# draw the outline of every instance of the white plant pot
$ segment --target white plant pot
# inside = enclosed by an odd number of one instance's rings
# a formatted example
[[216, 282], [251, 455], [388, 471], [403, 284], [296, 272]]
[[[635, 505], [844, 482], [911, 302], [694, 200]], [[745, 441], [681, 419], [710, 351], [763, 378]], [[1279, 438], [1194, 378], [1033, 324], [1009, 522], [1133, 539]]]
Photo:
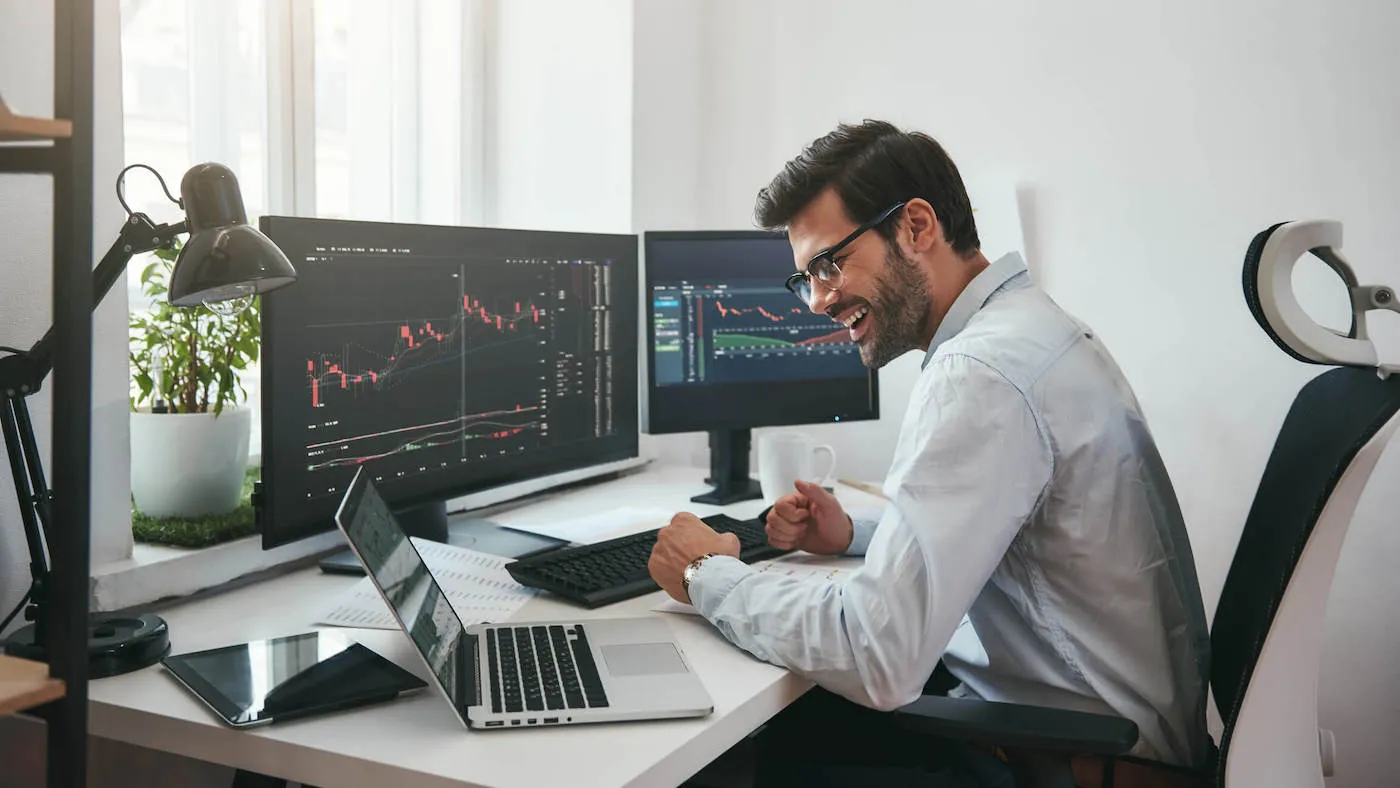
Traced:
[[248, 459], [252, 410], [246, 408], [226, 408], [222, 414], [153, 414], [146, 409], [131, 414], [131, 482], [133, 499], [137, 510], [151, 517], [195, 517], [230, 512], [238, 506]]

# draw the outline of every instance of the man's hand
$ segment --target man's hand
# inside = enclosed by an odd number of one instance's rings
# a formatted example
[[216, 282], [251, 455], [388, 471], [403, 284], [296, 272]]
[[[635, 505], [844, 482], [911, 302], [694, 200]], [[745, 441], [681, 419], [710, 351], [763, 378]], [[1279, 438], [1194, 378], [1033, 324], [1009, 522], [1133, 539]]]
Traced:
[[796, 480], [796, 491], [778, 499], [767, 515], [765, 529], [771, 546], [784, 550], [797, 549], [817, 554], [836, 555], [844, 553], [851, 543], [854, 533], [852, 521], [835, 498], [820, 486], [803, 480]]
[[674, 599], [689, 604], [689, 596], [683, 587], [682, 576], [684, 568], [695, 559], [711, 553], [729, 555], [737, 558], [740, 554], [740, 544], [737, 536], [731, 533], [719, 534], [693, 514], [682, 512], [674, 516], [669, 524], [660, 529], [648, 566], [652, 578]]

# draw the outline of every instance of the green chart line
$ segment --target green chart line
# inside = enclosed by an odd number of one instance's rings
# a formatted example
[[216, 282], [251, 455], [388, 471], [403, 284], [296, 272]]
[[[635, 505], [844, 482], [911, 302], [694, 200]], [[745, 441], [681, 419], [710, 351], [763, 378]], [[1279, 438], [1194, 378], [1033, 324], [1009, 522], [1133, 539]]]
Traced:
[[722, 348], [726, 349], [748, 347], [792, 347], [797, 343], [774, 338], [741, 334], [716, 334], [713, 338], [715, 348]]

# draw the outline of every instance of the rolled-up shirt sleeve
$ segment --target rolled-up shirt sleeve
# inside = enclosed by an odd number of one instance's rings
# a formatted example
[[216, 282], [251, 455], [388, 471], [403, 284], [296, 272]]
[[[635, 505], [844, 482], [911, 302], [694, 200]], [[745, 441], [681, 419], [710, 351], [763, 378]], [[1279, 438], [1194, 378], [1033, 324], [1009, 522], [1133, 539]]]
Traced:
[[[958, 624], [1043, 496], [1053, 473], [1049, 442], [1021, 390], [985, 364], [962, 354], [937, 357], [919, 376], [885, 489], [891, 499], [877, 525], [869, 527], [864, 565], [842, 584], [759, 573], [736, 559], [721, 556], [703, 562], [688, 590], [695, 609], [733, 643], [761, 659], [789, 669], [854, 702], [877, 709], [893, 709], [916, 700]], [[849, 553], [855, 554], [863, 531], [853, 518], [855, 533]]]

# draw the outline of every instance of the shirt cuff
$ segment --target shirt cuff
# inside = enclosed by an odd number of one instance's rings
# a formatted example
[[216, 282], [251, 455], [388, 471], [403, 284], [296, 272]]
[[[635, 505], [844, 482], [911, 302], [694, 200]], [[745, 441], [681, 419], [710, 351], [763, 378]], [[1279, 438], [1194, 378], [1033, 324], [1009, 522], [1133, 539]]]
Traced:
[[876, 520], [852, 519], [853, 530], [853, 540], [844, 553], [849, 556], [864, 556], [878, 524]]
[[703, 561], [693, 574], [688, 590], [691, 602], [696, 611], [708, 619], [721, 605], [730, 592], [746, 577], [756, 571], [738, 559], [727, 555], [715, 555]]

